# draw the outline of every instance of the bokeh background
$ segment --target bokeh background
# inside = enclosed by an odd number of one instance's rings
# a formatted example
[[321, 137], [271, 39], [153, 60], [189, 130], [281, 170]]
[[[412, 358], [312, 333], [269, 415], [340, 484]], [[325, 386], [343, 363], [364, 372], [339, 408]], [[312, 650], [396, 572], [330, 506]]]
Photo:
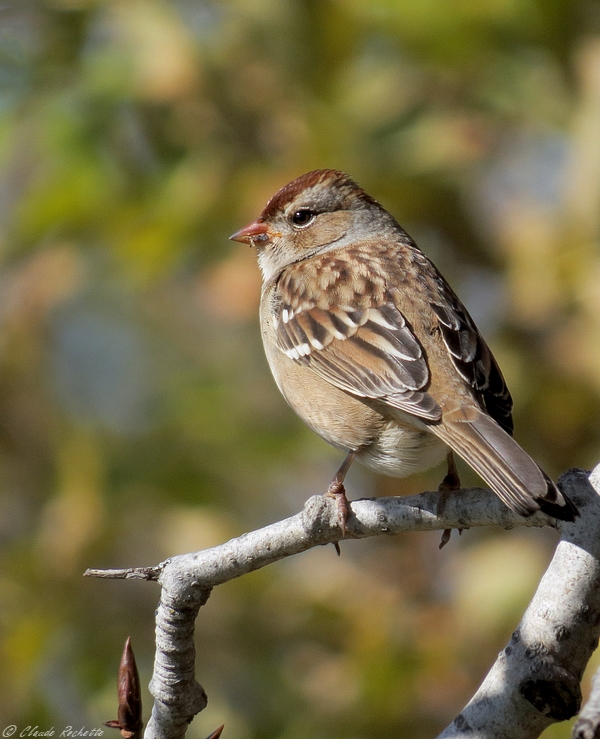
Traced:
[[[159, 591], [154, 584], [83, 580], [85, 567], [152, 565], [170, 555], [209, 546], [299, 511], [307, 496], [324, 490], [342, 457], [300, 424], [279, 395], [263, 358], [257, 319], [259, 276], [252, 250], [228, 241], [228, 235], [255, 217], [268, 197], [288, 180], [312, 168], [333, 167], [348, 171], [393, 213], [446, 274], [491, 343], [515, 397], [517, 438], [552, 475], [600, 462], [600, 3], [587, 0], [13, 0], [0, 5], [0, 723], [26, 728], [96, 727], [116, 715], [116, 669], [125, 637], [131, 635], [145, 685], [151, 676], [154, 611]], [[439, 533], [343, 543], [341, 559], [327, 546], [217, 588], [198, 621], [198, 673], [211, 702], [190, 728], [190, 737], [201, 739], [223, 721], [231, 739], [360, 739], [434, 736], [462, 707], [513, 630], [553, 550], [553, 532], [467, 532], [438, 552]], [[413, 493], [436, 487], [444, 470], [403, 481], [378, 478], [356, 467], [350, 476], [349, 496]], [[546, 739], [570, 736], [567, 725], [547, 730]], [[477, 482], [463, 465], [464, 482]]]

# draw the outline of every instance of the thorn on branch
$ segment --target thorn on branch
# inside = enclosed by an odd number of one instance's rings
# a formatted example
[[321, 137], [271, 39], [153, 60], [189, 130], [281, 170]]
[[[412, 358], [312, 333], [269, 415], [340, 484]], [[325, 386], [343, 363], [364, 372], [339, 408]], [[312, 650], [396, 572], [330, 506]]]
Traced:
[[142, 702], [139, 676], [130, 638], [128, 637], [125, 644], [119, 667], [118, 680], [118, 708], [117, 719], [105, 722], [107, 727], [119, 729], [123, 739], [141, 739], [143, 726], [142, 713]]
[[224, 724], [223, 724], [210, 734], [207, 738], [208, 739], [218, 739], [220, 738], [224, 728]]

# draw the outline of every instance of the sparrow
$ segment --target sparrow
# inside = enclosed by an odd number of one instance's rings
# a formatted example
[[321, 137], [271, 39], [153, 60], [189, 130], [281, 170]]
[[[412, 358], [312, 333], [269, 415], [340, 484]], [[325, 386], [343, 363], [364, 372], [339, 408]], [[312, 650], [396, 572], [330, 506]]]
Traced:
[[452, 451], [464, 459], [510, 509], [526, 517], [540, 510], [557, 519], [573, 522], [578, 509], [513, 438], [512, 399], [496, 360], [468, 312], [439, 271], [392, 216], [345, 173], [325, 168], [304, 174], [281, 188], [268, 202], [258, 218], [229, 238], [255, 247], [262, 276], [260, 319], [265, 353], [277, 386], [291, 407], [310, 428], [346, 455], [328, 491], [344, 494], [343, 479], [355, 458], [378, 473], [399, 478], [431, 468], [447, 457], [449, 471], [441, 488], [460, 488]]

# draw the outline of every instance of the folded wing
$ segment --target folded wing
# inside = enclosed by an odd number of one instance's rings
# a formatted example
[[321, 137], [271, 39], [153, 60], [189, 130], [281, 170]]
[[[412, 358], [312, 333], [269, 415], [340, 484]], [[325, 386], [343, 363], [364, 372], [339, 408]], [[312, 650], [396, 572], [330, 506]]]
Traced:
[[441, 409], [432, 397], [424, 390], [429, 380], [429, 372], [422, 348], [407, 325], [403, 314], [390, 302], [378, 307], [333, 307], [325, 309], [314, 306], [295, 311], [289, 306], [282, 307], [277, 327], [277, 335], [280, 349], [298, 363], [308, 366], [325, 379], [340, 389], [360, 397], [383, 400], [390, 405], [424, 419], [435, 421], [441, 419]]

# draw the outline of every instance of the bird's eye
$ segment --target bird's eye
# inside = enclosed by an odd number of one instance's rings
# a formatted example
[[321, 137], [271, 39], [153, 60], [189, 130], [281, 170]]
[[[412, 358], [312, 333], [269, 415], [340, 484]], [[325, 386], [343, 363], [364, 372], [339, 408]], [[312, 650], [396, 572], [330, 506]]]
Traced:
[[316, 214], [312, 211], [307, 209], [302, 209], [294, 212], [291, 219], [294, 226], [305, 226], [309, 224], [314, 219]]

